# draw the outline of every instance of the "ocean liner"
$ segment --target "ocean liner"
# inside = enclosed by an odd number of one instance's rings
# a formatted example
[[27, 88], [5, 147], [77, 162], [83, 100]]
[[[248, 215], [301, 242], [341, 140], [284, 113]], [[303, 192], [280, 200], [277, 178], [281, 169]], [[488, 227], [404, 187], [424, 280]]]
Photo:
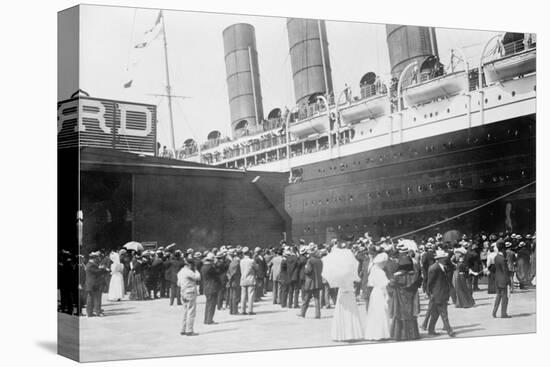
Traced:
[[460, 49], [454, 50], [448, 65], [443, 65], [439, 57], [435, 29], [428, 27], [386, 25], [392, 78], [385, 82], [374, 72], [367, 72], [356, 84], [341, 91], [333, 91], [326, 27], [323, 21], [304, 19], [288, 19], [287, 24], [296, 106], [289, 109], [273, 109], [264, 120], [254, 26], [241, 23], [230, 26], [223, 33], [233, 138], [225, 138], [214, 130], [203, 143], [188, 139], [178, 154], [178, 158], [224, 167], [263, 171], [289, 172], [289, 183], [284, 190], [285, 209], [292, 219], [292, 237], [322, 242], [334, 237], [359, 236], [368, 231], [373, 236], [399, 236], [408, 232], [417, 236], [454, 229], [466, 232], [489, 231], [535, 231], [536, 39], [534, 34], [505, 33], [487, 40], [476, 65], [469, 65]]

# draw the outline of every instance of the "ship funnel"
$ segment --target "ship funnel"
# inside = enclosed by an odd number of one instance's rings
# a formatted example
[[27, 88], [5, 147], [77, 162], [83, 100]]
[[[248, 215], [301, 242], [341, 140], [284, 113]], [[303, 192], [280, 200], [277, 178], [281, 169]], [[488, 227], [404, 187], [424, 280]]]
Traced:
[[232, 134], [235, 138], [262, 130], [263, 112], [256, 41], [254, 27], [249, 24], [239, 23], [227, 27], [223, 32], [224, 49], [231, 120]]
[[391, 68], [391, 73], [393, 78], [398, 78], [405, 67], [416, 60], [419, 65], [428, 57], [431, 56], [439, 57], [434, 27], [426, 27], [399, 25], [386, 25], [387, 39]]
[[334, 92], [333, 91], [331, 72], [325, 22], [320, 20], [289, 18], [287, 22], [288, 37], [295, 95], [296, 104], [306, 103], [312, 96]]

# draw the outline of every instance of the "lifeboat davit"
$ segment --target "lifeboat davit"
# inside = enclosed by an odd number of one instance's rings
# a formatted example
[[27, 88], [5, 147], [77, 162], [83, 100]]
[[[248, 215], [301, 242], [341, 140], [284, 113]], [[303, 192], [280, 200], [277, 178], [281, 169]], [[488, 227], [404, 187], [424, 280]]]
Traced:
[[532, 48], [524, 51], [493, 60], [484, 64], [483, 69], [487, 84], [491, 84], [500, 81], [512, 79], [516, 77], [528, 74], [536, 71], [536, 48]]
[[411, 85], [405, 88], [402, 93], [404, 100], [408, 106], [413, 106], [435, 100], [439, 98], [447, 97], [467, 91], [469, 87], [467, 76], [465, 71], [460, 71], [451, 73], [416, 84]]

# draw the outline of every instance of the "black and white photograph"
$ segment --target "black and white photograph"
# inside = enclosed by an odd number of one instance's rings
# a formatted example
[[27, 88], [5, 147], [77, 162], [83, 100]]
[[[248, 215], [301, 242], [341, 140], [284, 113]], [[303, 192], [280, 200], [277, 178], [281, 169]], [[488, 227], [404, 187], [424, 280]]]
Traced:
[[398, 351], [401, 343], [512, 335], [537, 333], [537, 230], [536, 226], [537, 34], [510, 30], [457, 29], [427, 25], [387, 24], [349, 21], [97, 5], [78, 5], [58, 12], [57, 163], [57, 293], [58, 353], [73, 360], [86, 362], [385, 343]]

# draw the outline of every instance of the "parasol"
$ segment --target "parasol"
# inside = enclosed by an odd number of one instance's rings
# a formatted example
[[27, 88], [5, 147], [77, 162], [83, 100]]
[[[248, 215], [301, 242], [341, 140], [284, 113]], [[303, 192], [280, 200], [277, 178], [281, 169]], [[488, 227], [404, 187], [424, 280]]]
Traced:
[[353, 289], [353, 281], [359, 281], [360, 279], [357, 274], [358, 268], [358, 262], [351, 251], [348, 249], [342, 249], [334, 247], [330, 253], [322, 259], [323, 263], [322, 277], [328, 282], [330, 286], [345, 289]]
[[143, 251], [144, 249], [141, 243], [135, 241], [131, 241], [131, 242], [126, 243], [123, 247], [128, 250], [139, 251]]

